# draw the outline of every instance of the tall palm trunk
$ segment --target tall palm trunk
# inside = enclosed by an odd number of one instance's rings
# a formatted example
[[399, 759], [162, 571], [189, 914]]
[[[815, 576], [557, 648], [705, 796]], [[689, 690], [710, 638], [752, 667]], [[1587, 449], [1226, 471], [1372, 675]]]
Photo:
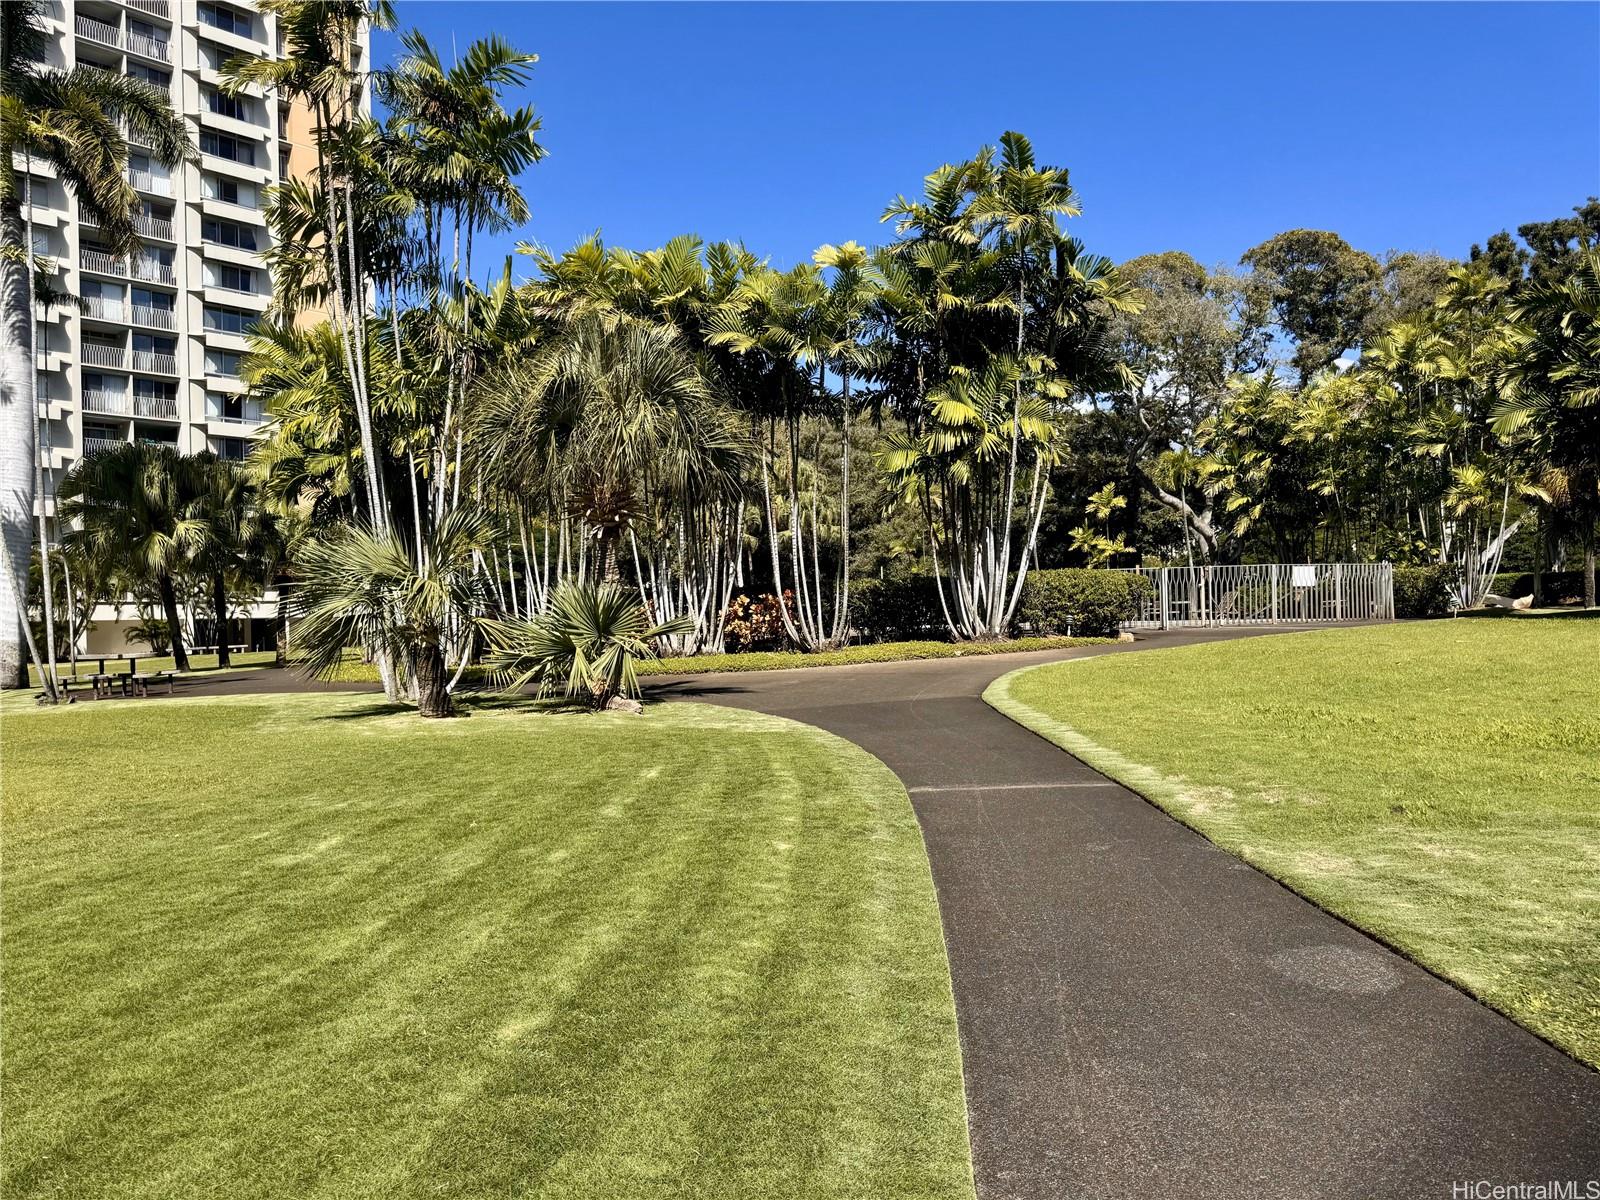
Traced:
[[[32, 454], [38, 512], [37, 523], [41, 571], [41, 601], [46, 645], [45, 680], [46, 694], [53, 700], [57, 700], [59, 687], [55, 638], [53, 577], [49, 546], [48, 518], [45, 509], [43, 456], [38, 442], [39, 426], [37, 418], [32, 424], [35, 441]], [[28, 269], [25, 276], [30, 300], [30, 318], [33, 311], [32, 299], [34, 294], [35, 270], [33, 251], [33, 207], [31, 201], [31, 156], [25, 159], [30, 190], [30, 202], [27, 208], [25, 239]], [[38, 371], [32, 368], [29, 372], [29, 408], [38, 417]], [[31, 368], [36, 354], [30, 330], [29, 358]]]
[[190, 667], [184, 643], [183, 630], [177, 602], [175, 586], [171, 575], [162, 571], [157, 577], [156, 582], [166, 621], [168, 625], [175, 668], [179, 671], [188, 671]]
[[5, 325], [0, 342], [0, 531], [3, 535], [9, 584], [0, 590], [0, 688], [27, 687], [27, 662], [24, 645], [25, 600], [32, 538], [30, 529], [34, 511], [37, 422], [33, 398], [35, 370], [32, 302], [27, 267], [21, 253], [25, 235], [19, 199], [12, 197], [0, 204], [0, 321]]
[[216, 628], [218, 664], [220, 668], [231, 667], [231, 657], [228, 643], [227, 594], [225, 578], [223, 572], [217, 571], [212, 574], [212, 602]]

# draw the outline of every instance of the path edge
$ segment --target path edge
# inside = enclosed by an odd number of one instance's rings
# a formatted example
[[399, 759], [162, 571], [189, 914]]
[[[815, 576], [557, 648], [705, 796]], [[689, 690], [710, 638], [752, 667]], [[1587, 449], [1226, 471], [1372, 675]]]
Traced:
[[1322, 911], [1350, 929], [1415, 966], [1588, 1071], [1600, 1073], [1600, 1065], [1589, 1062], [1570, 1049], [1529, 1026], [1401, 946], [1350, 919], [1238, 851], [1215, 840], [1208, 832], [1185, 819], [1179, 809], [1168, 806], [1181, 789], [1181, 781], [1096, 742], [1071, 726], [1016, 698], [1010, 687], [1019, 676], [1038, 670], [1091, 659], [1067, 659], [1017, 668], [993, 680], [982, 693], [982, 701], [1012, 721], [1062, 749], [1124, 787], [1174, 821], [1269, 880]]

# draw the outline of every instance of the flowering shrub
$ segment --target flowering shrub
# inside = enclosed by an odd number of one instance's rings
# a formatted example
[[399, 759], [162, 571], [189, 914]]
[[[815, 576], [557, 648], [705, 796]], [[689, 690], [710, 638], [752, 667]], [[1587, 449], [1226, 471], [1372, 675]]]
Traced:
[[763, 594], [753, 598], [741, 593], [730, 602], [724, 617], [724, 634], [727, 647], [735, 651], [783, 649], [787, 641], [782, 615], [782, 602], [793, 605], [793, 594], [786, 589], [783, 602], [775, 595]]

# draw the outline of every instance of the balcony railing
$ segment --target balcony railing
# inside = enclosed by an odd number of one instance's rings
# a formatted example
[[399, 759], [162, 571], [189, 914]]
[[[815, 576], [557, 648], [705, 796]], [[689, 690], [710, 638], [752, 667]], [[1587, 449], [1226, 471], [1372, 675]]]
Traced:
[[171, 284], [176, 284], [176, 275], [173, 265], [147, 256], [141, 256], [132, 260], [132, 277], [138, 280]]
[[168, 42], [130, 31], [126, 36], [126, 47], [131, 52], [165, 62], [170, 61], [170, 47]]
[[132, 319], [134, 323], [158, 329], [171, 330], [176, 329], [176, 316], [174, 310], [136, 304], [132, 306]]
[[132, 223], [136, 232], [144, 236], [154, 237], [169, 241], [173, 240], [173, 227], [170, 219], [157, 218], [139, 214], [133, 217]]
[[101, 413], [122, 414], [126, 415], [129, 411], [129, 400], [127, 392], [88, 388], [83, 391], [83, 402], [86, 410]]
[[120, 49], [122, 46], [121, 31], [118, 27], [81, 15], [77, 15], [75, 25], [76, 36], [104, 45]]
[[85, 342], [82, 347], [81, 357], [84, 365], [101, 367], [124, 368], [126, 359], [126, 352], [123, 347], [106, 345], [92, 342]]
[[173, 397], [151, 396], [135, 396], [134, 401], [134, 416], [175, 420], [178, 416], [177, 400]]
[[169, 0], [125, 0], [129, 7], [139, 11], [165, 19], [171, 20], [171, 10]]
[[96, 318], [119, 321], [124, 320], [124, 306], [120, 299], [98, 296], [84, 296], [82, 302], [84, 315]]
[[132, 361], [133, 369], [137, 371], [170, 375], [177, 375], [175, 355], [164, 353], [137, 350], [133, 352]]
[[157, 175], [147, 170], [130, 168], [127, 173], [128, 181], [136, 190], [158, 195], [169, 196], [173, 195], [173, 186], [170, 177]]
[[80, 253], [80, 267], [85, 270], [117, 276], [126, 276], [128, 272], [127, 262], [121, 257], [97, 250], [83, 249]]
[[106, 451], [110, 451], [127, 444], [123, 439], [97, 436], [84, 436], [83, 441], [83, 450], [86, 455]]

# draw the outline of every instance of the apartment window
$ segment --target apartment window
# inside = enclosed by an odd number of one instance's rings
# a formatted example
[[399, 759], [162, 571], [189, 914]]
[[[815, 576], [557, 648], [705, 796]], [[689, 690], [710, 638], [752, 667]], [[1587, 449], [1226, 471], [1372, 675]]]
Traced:
[[209, 419], [216, 421], [239, 422], [259, 422], [261, 418], [260, 404], [241, 393], [210, 391], [206, 393], [207, 413]]
[[226, 5], [202, 2], [197, 7], [197, 14], [200, 22], [220, 30], [248, 38], [253, 37], [253, 26], [249, 15]]
[[130, 61], [127, 68], [128, 76], [144, 81], [161, 90], [169, 90], [171, 83], [171, 72], [140, 62]]
[[232, 205], [252, 209], [257, 208], [256, 190], [252, 185], [220, 176], [206, 175], [203, 179], [204, 194], [208, 198]]
[[256, 314], [216, 305], [205, 305], [203, 316], [205, 328], [229, 333], [242, 334], [249, 330], [257, 319]]
[[134, 287], [132, 291], [132, 303], [136, 306], [147, 307], [169, 312], [174, 311], [175, 307], [175, 299], [172, 294], [163, 292], [154, 292], [144, 288]]
[[166, 429], [158, 427], [138, 427], [136, 439], [140, 445], [176, 449], [178, 444], [178, 435], [176, 429]]
[[226, 94], [215, 88], [207, 88], [206, 93], [207, 107], [214, 114], [242, 121], [252, 121], [252, 111], [248, 100], [242, 96]]
[[218, 376], [238, 378], [240, 374], [241, 357], [239, 353], [218, 350], [207, 350], [207, 373]]
[[134, 353], [161, 354], [171, 356], [176, 354], [176, 339], [169, 337], [157, 336], [145, 333], [135, 332], [132, 339]]
[[213, 440], [217, 457], [229, 461], [242, 461], [247, 457], [250, 447], [250, 441], [244, 438], [228, 437], [218, 437]]
[[256, 272], [252, 269], [240, 267], [229, 264], [217, 264], [214, 268], [215, 286], [227, 290], [252, 294], [256, 293]]
[[102, 440], [111, 441], [119, 441], [123, 440], [120, 430], [112, 426], [84, 422], [83, 433], [86, 441]]
[[146, 400], [155, 400], [176, 401], [176, 385], [169, 382], [135, 378], [134, 383], [134, 394], [136, 398]]
[[217, 218], [205, 217], [202, 221], [202, 237], [204, 241], [226, 247], [249, 250], [256, 250], [255, 232], [253, 228]]
[[130, 18], [128, 26], [129, 31], [153, 41], [165, 44], [169, 41], [169, 33], [166, 27], [154, 25], [137, 18]]
[[231, 161], [249, 165], [255, 165], [255, 148], [251, 142], [210, 131], [202, 130], [200, 136], [200, 147], [203, 153]]

